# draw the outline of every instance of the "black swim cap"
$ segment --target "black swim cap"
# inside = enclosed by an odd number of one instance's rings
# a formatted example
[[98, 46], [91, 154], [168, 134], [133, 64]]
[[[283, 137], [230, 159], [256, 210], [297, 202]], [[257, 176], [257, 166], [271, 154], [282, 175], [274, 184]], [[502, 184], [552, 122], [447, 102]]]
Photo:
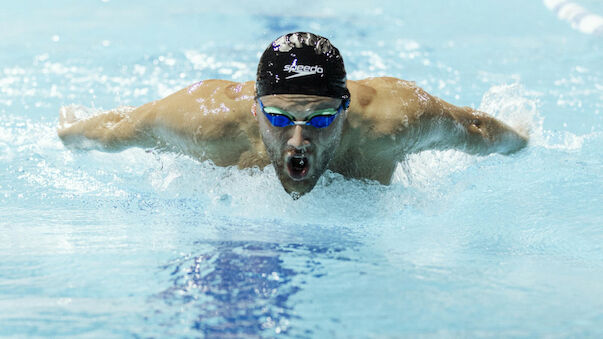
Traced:
[[343, 61], [338, 49], [333, 46], [328, 39], [311, 33], [299, 32], [283, 35], [272, 42], [264, 52], [259, 62], [257, 73], [256, 88], [256, 95], [259, 97], [272, 94], [303, 94], [323, 96], [349, 100], [350, 94], [346, 86], [346, 74]]

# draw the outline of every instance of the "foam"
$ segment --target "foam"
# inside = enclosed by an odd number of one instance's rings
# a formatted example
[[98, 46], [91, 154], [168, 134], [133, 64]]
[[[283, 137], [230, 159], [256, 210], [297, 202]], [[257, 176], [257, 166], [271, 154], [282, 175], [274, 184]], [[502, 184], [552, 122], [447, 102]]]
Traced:
[[[8, 150], [0, 158], [0, 160], [20, 164], [18, 168], [8, 169], [17, 179], [21, 179], [35, 187], [55, 188], [62, 192], [63, 196], [79, 195], [92, 192], [96, 192], [106, 196], [124, 196], [125, 192], [95, 178], [93, 172], [85, 166], [75, 165], [73, 153], [65, 149], [56, 134], [56, 129], [53, 122], [32, 122], [31, 120], [13, 116], [5, 116], [0, 118], [5, 122], [5, 126], [0, 128], [0, 149]], [[77, 111], [84, 114], [96, 113], [96, 110], [86, 110]]]

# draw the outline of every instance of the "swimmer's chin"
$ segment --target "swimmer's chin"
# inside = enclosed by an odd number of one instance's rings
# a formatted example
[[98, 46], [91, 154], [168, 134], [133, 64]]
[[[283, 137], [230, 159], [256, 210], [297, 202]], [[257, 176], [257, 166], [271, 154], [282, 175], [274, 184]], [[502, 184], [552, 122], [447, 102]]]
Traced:
[[315, 159], [311, 154], [303, 153], [288, 152], [283, 156], [283, 161], [278, 167], [277, 174], [285, 191], [295, 200], [309, 192], [314, 188], [322, 172], [315, 168], [316, 163]]
[[315, 186], [318, 180], [304, 180], [302, 181], [294, 181], [295, 184], [291, 184], [282, 182], [283, 187], [288, 194], [295, 200], [299, 199], [302, 196], [310, 192]]

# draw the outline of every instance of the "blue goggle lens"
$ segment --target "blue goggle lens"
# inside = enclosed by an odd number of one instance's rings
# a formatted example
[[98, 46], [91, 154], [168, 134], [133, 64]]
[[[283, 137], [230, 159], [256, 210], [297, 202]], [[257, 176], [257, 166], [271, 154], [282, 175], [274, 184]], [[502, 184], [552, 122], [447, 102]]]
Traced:
[[336, 116], [338, 112], [336, 114], [330, 115], [322, 115], [316, 116], [310, 119], [308, 122], [311, 126], [318, 128], [323, 128], [327, 127], [332, 123]]
[[284, 115], [276, 114], [272, 114], [264, 112], [268, 119], [272, 124], [273, 125], [277, 127], [283, 127], [291, 125], [293, 125], [293, 121], [291, 119]]

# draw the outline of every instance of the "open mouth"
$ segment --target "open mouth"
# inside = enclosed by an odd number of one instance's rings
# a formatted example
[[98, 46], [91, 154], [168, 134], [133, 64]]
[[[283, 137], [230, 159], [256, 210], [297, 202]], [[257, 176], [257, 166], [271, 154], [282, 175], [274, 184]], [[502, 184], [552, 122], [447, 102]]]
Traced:
[[307, 174], [309, 170], [309, 159], [302, 155], [294, 155], [287, 158], [287, 167], [290, 177], [295, 180], [302, 180]]

